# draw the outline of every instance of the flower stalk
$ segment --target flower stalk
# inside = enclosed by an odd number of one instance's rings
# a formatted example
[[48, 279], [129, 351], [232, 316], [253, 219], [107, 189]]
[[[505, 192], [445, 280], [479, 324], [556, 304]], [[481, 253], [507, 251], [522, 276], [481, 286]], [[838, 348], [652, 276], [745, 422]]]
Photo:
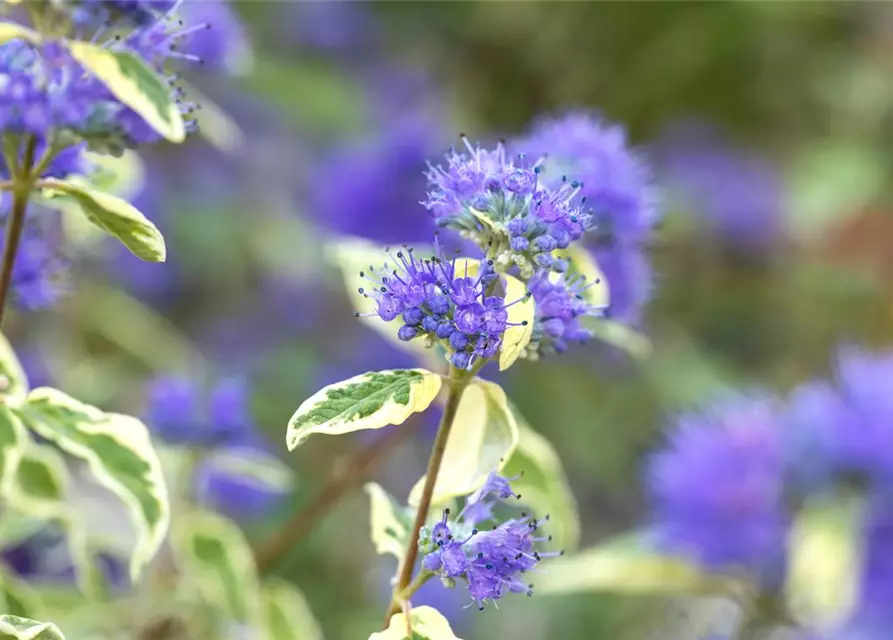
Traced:
[[26, 143], [23, 161], [17, 171], [14, 164], [9, 165], [13, 176], [13, 202], [11, 212], [6, 226], [4, 247], [0, 269], [0, 327], [3, 320], [19, 245], [23, 231], [28, 202], [34, 179], [33, 165], [37, 141], [35, 136], [29, 136]]
[[[428, 463], [423, 490], [414, 522], [409, 537], [406, 553], [401, 563], [399, 575], [393, 591], [392, 598], [385, 617], [385, 629], [393, 615], [400, 612], [402, 605], [406, 600], [406, 593], [412, 594], [409, 588], [413, 581], [413, 573], [419, 551], [418, 544], [420, 532], [427, 520], [437, 479], [444, 456], [448, 440], [461, 398], [474, 374], [451, 366], [447, 400]], [[424, 571], [419, 573], [419, 579], [424, 575]]]

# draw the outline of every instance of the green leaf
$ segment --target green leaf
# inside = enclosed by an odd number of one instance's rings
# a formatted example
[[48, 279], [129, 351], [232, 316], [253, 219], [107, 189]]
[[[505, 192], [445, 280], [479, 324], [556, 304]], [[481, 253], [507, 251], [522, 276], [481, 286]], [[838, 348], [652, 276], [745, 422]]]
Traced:
[[441, 377], [423, 369], [369, 372], [326, 387], [302, 403], [289, 422], [287, 434], [288, 449], [293, 450], [314, 433], [334, 435], [401, 424], [413, 413], [424, 411], [436, 397], [441, 387]]
[[859, 582], [862, 572], [863, 550], [862, 546], [864, 506], [863, 500], [853, 495], [814, 497], [801, 508], [791, 528], [788, 547], [790, 551], [786, 589], [790, 608], [798, 619], [824, 629], [831, 630], [851, 614], [858, 598]]
[[43, 180], [39, 184], [50, 199], [57, 197], [56, 192], [60, 192], [74, 199], [88, 220], [104, 231], [117, 238], [136, 256], [143, 260], [153, 262], [164, 262], [166, 258], [166, 249], [164, 239], [157, 227], [137, 209], [123, 199], [96, 190], [80, 182], [53, 180]]
[[540, 594], [558, 594], [584, 592], [621, 593], [642, 595], [647, 594], [706, 595], [727, 593], [731, 587], [728, 581], [704, 573], [697, 567], [682, 560], [657, 553], [648, 542], [647, 537], [640, 534], [631, 534], [621, 536], [603, 544], [577, 554], [568, 555], [550, 560], [544, 570], [537, 578], [536, 590]]
[[44, 613], [38, 592], [24, 581], [4, 570], [0, 570], [0, 610], [12, 615], [26, 617], [42, 617]]
[[11, 21], [2, 20], [0, 23], [0, 45], [14, 39], [23, 39], [32, 42], [38, 42], [40, 39], [40, 34], [16, 23]]
[[580, 322], [594, 333], [595, 338], [618, 349], [625, 351], [635, 358], [644, 359], [651, 355], [652, 347], [650, 339], [645, 335], [628, 326], [602, 317], [588, 316], [580, 316]]
[[512, 276], [503, 274], [506, 292], [505, 301], [507, 305], [508, 321], [514, 325], [507, 328], [504, 334], [500, 349], [499, 364], [500, 371], [507, 369], [521, 356], [531, 339], [533, 330], [535, 313], [535, 303], [533, 297], [529, 295], [525, 283]]
[[256, 622], [259, 612], [259, 587], [256, 569], [250, 547], [242, 532], [236, 524], [214, 513], [203, 511], [194, 511], [188, 514], [182, 514], [174, 524], [171, 539], [178, 563], [195, 586], [204, 602], [225, 612], [233, 619], [242, 622]]
[[0, 392], [4, 395], [17, 401], [22, 400], [26, 397], [29, 389], [28, 381], [25, 373], [12, 347], [3, 334], [0, 334], [0, 374], [3, 384], [0, 388]]
[[402, 613], [395, 614], [391, 619], [388, 628], [381, 632], [373, 633], [368, 640], [461, 640], [453, 632], [446, 618], [434, 608], [426, 606], [412, 608], [409, 617], [409, 623], [407, 623], [406, 616]]
[[502, 472], [507, 478], [521, 476], [511, 482], [514, 491], [522, 496], [522, 501], [540, 519], [546, 514], [550, 514], [547, 533], [553, 535], [553, 547], [567, 551], [575, 549], [579, 543], [580, 523], [577, 505], [559, 456], [548, 440], [531, 427], [510, 401], [509, 406], [515, 417], [519, 428], [519, 438], [517, 447]]
[[391, 554], [401, 561], [406, 551], [415, 510], [405, 508], [392, 496], [376, 483], [371, 482], [364, 485], [364, 489], [370, 498], [370, 520], [371, 538], [377, 553], [381, 555]]
[[169, 522], [169, 503], [161, 467], [145, 425], [135, 418], [119, 414], [105, 413], [96, 408], [78, 401], [60, 391], [50, 388], [37, 388], [29, 394], [27, 403], [17, 409], [28, 427], [54, 443], [67, 453], [85, 461], [98, 482], [116, 494], [126, 505], [137, 534], [137, 539], [130, 563], [131, 578], [135, 580], [158, 549], [166, 534]]
[[185, 92], [193, 103], [201, 105], [201, 109], [194, 114], [199, 134], [219, 151], [229, 154], [234, 154], [243, 149], [246, 143], [245, 134], [239, 125], [223, 108], [210, 98], [196, 89], [194, 85], [185, 85]]
[[12, 615], [0, 615], [0, 640], [64, 640], [64, 637], [58, 627], [51, 623], [42, 623], [33, 620]]
[[[370, 286], [368, 281], [359, 272], [369, 273], [374, 267], [379, 273], [389, 272], [395, 267], [388, 262], [385, 247], [360, 238], [341, 237], [326, 244], [326, 256], [330, 263], [341, 271], [345, 286], [347, 296], [356, 311], [361, 314], [373, 313], [376, 308], [375, 301], [358, 293], [358, 288]], [[397, 331], [402, 323], [399, 318], [387, 323], [376, 316], [360, 315], [360, 321], [402, 351], [408, 351], [432, 368], [436, 367], [442, 361], [435, 350], [427, 348], [424, 340], [401, 341], [397, 337]], [[416, 253], [422, 255], [427, 252], [425, 247], [416, 247]]]
[[[518, 446], [519, 430], [514, 414], [509, 408], [505, 392], [498, 384], [476, 378], [466, 388], [460, 400], [432, 497], [432, 504], [439, 505], [455, 497], [466, 496], [482, 486], [491, 471], [500, 471]], [[410, 491], [409, 502], [411, 506], [418, 507], [425, 481], [423, 476]]]
[[583, 277], [587, 286], [583, 294], [587, 303], [595, 307], [608, 307], [610, 303], [610, 284], [592, 254], [585, 247], [574, 244], [565, 250], [556, 253], [569, 261], [568, 275], [578, 274]]
[[114, 51], [89, 42], [69, 41], [68, 47], [73, 57], [88, 71], [94, 74], [111, 92], [116, 98], [134, 110], [156, 131], [171, 142], [179, 143], [185, 139], [185, 124], [170, 87], [164, 78], [145, 63], [138, 54], [128, 51]]
[[228, 476], [238, 478], [261, 489], [283, 493], [290, 491], [294, 483], [294, 478], [291, 470], [277, 458], [256, 448], [236, 446], [211, 452], [204, 460], [217, 472], [224, 473]]
[[69, 471], [61, 454], [55, 448], [30, 442], [23, 451], [18, 471], [10, 486], [7, 498], [11, 507], [30, 516], [47, 520], [67, 520], [71, 511], [66, 503], [66, 494], [71, 480]]
[[23, 453], [30, 441], [27, 431], [18, 416], [5, 404], [0, 404], [0, 495], [5, 496], [9, 493], [19, 469]]
[[323, 633], [302, 592], [292, 583], [277, 579], [265, 581], [262, 587], [261, 596], [265, 632], [264, 640], [324, 640]]

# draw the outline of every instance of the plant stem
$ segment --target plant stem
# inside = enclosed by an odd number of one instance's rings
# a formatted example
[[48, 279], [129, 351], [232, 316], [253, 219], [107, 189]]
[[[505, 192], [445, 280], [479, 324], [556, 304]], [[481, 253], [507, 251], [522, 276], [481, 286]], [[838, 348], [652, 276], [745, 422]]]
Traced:
[[13, 193], [13, 205], [5, 230], [5, 239], [2, 260], [0, 264], [0, 325], [1, 327], [11, 284], [16, 257], [23, 229], [28, 202], [33, 182], [31, 170], [33, 165], [36, 146], [36, 139], [33, 135], [27, 139], [22, 166], [16, 177]]
[[437, 478], [445, 452], [449, 436], [462, 395], [473, 375], [450, 366], [449, 392], [442, 417], [427, 467], [425, 482], [413, 526], [410, 532], [406, 553], [401, 563], [399, 576], [394, 588], [391, 602], [386, 613], [385, 628], [387, 628], [391, 617], [401, 610], [401, 596], [412, 581], [414, 568], [418, 555], [418, 541], [420, 532], [427, 519]]
[[362, 450], [343, 466], [343, 471], [334, 475], [317, 496], [306, 506], [296, 511], [281, 528], [259, 543], [255, 548], [254, 555], [259, 571], [264, 572], [268, 571], [276, 560], [286, 553], [302, 538], [311, 531], [315, 524], [331, 510], [346, 492], [361, 482], [369, 472], [412, 433], [411, 425], [405, 424]]

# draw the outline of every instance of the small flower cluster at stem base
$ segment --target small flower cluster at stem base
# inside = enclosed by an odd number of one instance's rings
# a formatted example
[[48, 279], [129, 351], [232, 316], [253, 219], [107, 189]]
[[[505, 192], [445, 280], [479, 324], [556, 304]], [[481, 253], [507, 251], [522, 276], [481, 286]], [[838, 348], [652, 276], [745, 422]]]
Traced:
[[422, 563], [423, 569], [439, 576], [445, 587], [452, 588], [458, 580], [465, 580], [472, 601], [482, 610], [486, 602], [498, 600], [509, 593], [522, 593], [533, 596], [533, 586], [523, 577], [529, 572], [533, 571], [544, 558], [559, 556], [563, 552], [539, 552], [536, 545], [552, 540], [550, 536], [542, 536], [538, 532], [541, 523], [527, 513], [491, 526], [485, 530], [482, 525], [494, 519], [493, 507], [498, 503], [522, 497], [512, 490], [509, 480], [492, 472], [483, 487], [467, 499], [465, 507], [455, 520], [450, 521], [450, 509], [445, 510], [441, 521], [425, 532], [418, 543], [425, 554]]
[[369, 272], [359, 273], [373, 285], [373, 289], [360, 288], [359, 293], [376, 301], [376, 310], [364, 315], [375, 316], [387, 322], [399, 320], [402, 324], [397, 331], [398, 338], [404, 341], [425, 338], [429, 345], [440, 344], [447, 350], [450, 363], [458, 369], [469, 370], [480, 360], [487, 360], [498, 354], [507, 327], [517, 326], [508, 319], [508, 308], [525, 300], [529, 294], [511, 302], [493, 293], [499, 279], [491, 260], [476, 265], [476, 275], [466, 259], [446, 259], [440, 246], [436, 243], [435, 256], [423, 259], [417, 258], [412, 248], [400, 249], [380, 271], [371, 265]]

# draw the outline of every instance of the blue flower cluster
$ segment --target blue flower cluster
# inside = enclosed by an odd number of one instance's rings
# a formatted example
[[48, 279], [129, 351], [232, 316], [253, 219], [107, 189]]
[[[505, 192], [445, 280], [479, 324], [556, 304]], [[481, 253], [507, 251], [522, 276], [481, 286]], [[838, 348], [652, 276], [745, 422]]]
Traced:
[[531, 164], [522, 153], [514, 159], [508, 158], [502, 143], [491, 151], [473, 145], [463, 137], [466, 153], [452, 149], [446, 156], [447, 166], [430, 166], [427, 175], [430, 189], [423, 204], [439, 225], [454, 229], [473, 240], [504, 268], [517, 266], [523, 279], [528, 279], [539, 268], [563, 272], [568, 268], [567, 261], [556, 255], [556, 250], [567, 249], [570, 243], [580, 239], [593, 223], [591, 215], [585, 207], [585, 198], [576, 198], [582, 187], [581, 183], [563, 178], [557, 186], [549, 187], [540, 178], [543, 168], [542, 159]]
[[539, 552], [536, 547], [539, 543], [547, 542], [552, 538], [537, 534], [540, 523], [530, 515], [522, 513], [520, 518], [509, 519], [486, 530], [479, 528], [482, 524], [493, 520], [493, 508], [496, 503], [510, 499], [521, 499], [512, 489], [509, 480], [492, 472], [483, 487], [469, 497], [462, 512], [450, 523], [450, 509], [445, 510], [441, 521], [435, 524], [420, 541], [422, 548], [428, 551], [422, 562], [424, 569], [437, 574], [445, 586], [452, 587], [457, 579], [465, 580], [472, 599], [481, 610], [487, 601], [496, 601], [508, 593], [523, 593], [533, 596], [533, 585], [521, 577], [534, 569], [545, 558], [559, 555], [563, 552]]
[[468, 263], [445, 259], [438, 244], [434, 257], [418, 259], [412, 249], [398, 250], [392, 264], [385, 264], [381, 274], [371, 265], [369, 273], [360, 272], [375, 288], [369, 292], [360, 287], [359, 293], [376, 300], [376, 311], [366, 315], [376, 315], [387, 323], [400, 319], [403, 323], [397, 333], [399, 339], [406, 341], [424, 337], [432, 344], [439, 343], [448, 351], [450, 362], [459, 369], [470, 369], [478, 359], [489, 359], [498, 353], [506, 329], [514, 324], [508, 320], [508, 307], [523, 301], [526, 296], [510, 302], [490, 292], [500, 278], [494, 269], [492, 260], [480, 263], [477, 275], [470, 275]]
[[766, 589], [778, 589], [784, 576], [788, 529], [797, 507], [812, 496], [837, 493], [841, 488], [860, 491], [865, 497], [867, 517], [863, 525], [865, 550], [860, 608], [850, 624], [867, 638], [889, 637], [893, 619], [888, 607], [893, 589], [893, 545], [889, 539], [893, 518], [893, 352], [874, 355], [850, 348], [839, 353], [835, 385], [822, 381], [808, 383], [795, 390], [787, 401], [764, 397], [743, 397], [721, 403], [706, 413], [681, 417], [671, 438], [671, 447], [653, 456], [648, 469], [648, 484], [652, 500], [655, 529], [666, 548], [689, 556], [713, 570], [744, 569]]
[[631, 146], [624, 129], [590, 113], [572, 112], [557, 118], [545, 118], [537, 121], [528, 135], [512, 143], [511, 147], [538, 156], [545, 156], [550, 171], [542, 175], [542, 181], [553, 189], [561, 186], [560, 177], [565, 174], [574, 176], [581, 184], [580, 199], [585, 197], [593, 228], [585, 239], [609, 284], [611, 293], [610, 308], [604, 312], [609, 318], [634, 326], [640, 322], [642, 311], [652, 292], [652, 272], [644, 248], [661, 216], [660, 201], [649, 164], [641, 153]]
[[[13, 39], [0, 46], [0, 82], [4, 87], [4, 94], [0, 104], [0, 131], [35, 134], [41, 140], [58, 140], [60, 134], [66, 134], [66, 140], [85, 140], [94, 148], [110, 151], [158, 141], [160, 136], [132, 109], [119, 101], [102, 81], [85, 70], [70, 52], [64, 40], [46, 39], [37, 44], [23, 39]], [[138, 16], [138, 26], [121, 38], [113, 28], [101, 27], [94, 39], [112, 50], [134, 52], [158, 71], [165, 72], [168, 62], [178, 59], [197, 61], [197, 56], [177, 51], [193, 32], [207, 28], [207, 24], [184, 26], [174, 19], [175, 4], [167, 14], [160, 13], [154, 3], [115, 3], [132, 18]], [[195, 108], [181, 99], [178, 89], [172, 88], [173, 95], [184, 113], [190, 113]], [[173, 84], [176, 78], [172, 76], [167, 79]]]
[[599, 316], [603, 314], [604, 309], [587, 302], [584, 294], [587, 288], [599, 284], [598, 282], [587, 283], [584, 277], [574, 274], [561, 274], [557, 276], [546, 271], [539, 271], [527, 283], [536, 305], [533, 333], [526, 355], [533, 358], [552, 353], [560, 353], [566, 351], [571, 343], [586, 343], [595, 333], [581, 322], [581, 318], [588, 316]]

